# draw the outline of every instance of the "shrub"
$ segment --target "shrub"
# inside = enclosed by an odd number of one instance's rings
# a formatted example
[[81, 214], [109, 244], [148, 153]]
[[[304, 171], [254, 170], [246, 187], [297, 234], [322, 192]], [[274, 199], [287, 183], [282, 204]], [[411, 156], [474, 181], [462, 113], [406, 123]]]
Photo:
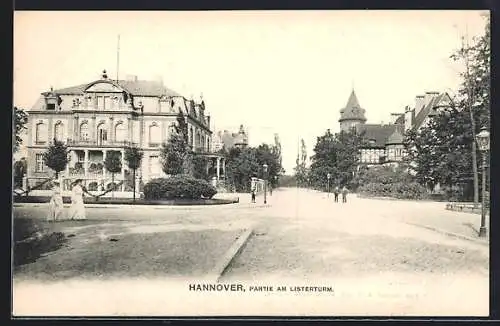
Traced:
[[417, 200], [424, 199], [428, 198], [428, 194], [427, 189], [423, 186], [415, 182], [406, 183], [402, 182], [391, 183], [393, 184], [385, 183], [370, 183], [362, 186], [358, 189], [358, 193], [370, 196], [387, 197], [391, 197], [401, 199], [410, 199]]
[[189, 199], [212, 198], [217, 192], [217, 190], [205, 180], [197, 179], [187, 175], [176, 175], [169, 178], [158, 178], [150, 180], [144, 187], [144, 195], [145, 199]]

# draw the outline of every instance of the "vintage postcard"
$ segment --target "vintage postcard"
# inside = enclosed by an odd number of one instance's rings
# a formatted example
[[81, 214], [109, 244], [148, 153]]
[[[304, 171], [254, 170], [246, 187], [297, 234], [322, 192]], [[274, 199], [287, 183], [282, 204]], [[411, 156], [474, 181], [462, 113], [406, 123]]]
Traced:
[[486, 11], [341, 11], [73, 11], [14, 11], [13, 202], [13, 316], [333, 316], [489, 316], [490, 12]]

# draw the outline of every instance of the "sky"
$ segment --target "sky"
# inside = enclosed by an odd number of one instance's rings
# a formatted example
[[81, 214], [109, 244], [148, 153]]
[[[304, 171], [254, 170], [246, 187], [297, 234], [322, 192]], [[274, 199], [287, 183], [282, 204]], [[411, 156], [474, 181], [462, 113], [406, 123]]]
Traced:
[[[282, 145], [284, 168], [288, 174], [293, 174], [299, 139], [304, 138], [310, 156], [317, 138], [327, 130], [339, 131], [339, 113], [354, 87], [361, 106], [366, 110], [367, 123], [389, 122], [391, 112], [403, 112], [406, 105], [413, 106], [416, 95], [429, 91], [447, 91], [454, 94], [460, 82], [459, 72], [463, 69], [463, 64], [454, 62], [448, 57], [460, 46], [462, 35], [470, 39], [484, 32], [484, 19], [481, 11], [353, 11], [200, 11], [194, 12], [72, 11], [19, 11], [14, 13], [14, 105], [29, 109], [43, 91], [87, 83], [99, 79], [104, 68], [112, 78], [136, 75], [140, 79], [162, 78], [166, 86], [189, 98], [198, 98], [202, 94], [212, 121], [212, 130], [237, 130], [242, 123], [248, 131], [250, 146], [273, 142], [273, 134], [278, 132]], [[119, 65], [117, 65], [118, 35], [120, 35], [119, 50]]]

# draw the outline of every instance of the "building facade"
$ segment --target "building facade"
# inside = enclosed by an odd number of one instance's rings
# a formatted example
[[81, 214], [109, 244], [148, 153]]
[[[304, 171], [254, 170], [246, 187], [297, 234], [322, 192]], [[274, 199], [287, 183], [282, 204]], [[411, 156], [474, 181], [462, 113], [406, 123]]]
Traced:
[[244, 148], [248, 146], [248, 132], [245, 130], [243, 125], [240, 125], [238, 132], [236, 133], [229, 132], [228, 130], [220, 131], [215, 134], [213, 138], [213, 147], [215, 151], [219, 151], [223, 149], [229, 150], [235, 147], [240, 148]]
[[391, 113], [392, 121], [386, 124], [366, 124], [365, 110], [359, 104], [355, 91], [353, 89], [348, 100], [346, 106], [340, 110], [340, 117], [339, 122], [341, 131], [348, 131], [353, 130], [364, 135], [367, 145], [363, 146], [360, 151], [360, 161], [361, 165], [371, 166], [376, 165], [396, 165], [400, 163], [405, 156], [405, 152], [403, 143], [404, 139], [404, 135], [408, 130], [413, 129], [417, 130], [425, 126], [430, 117], [439, 112], [439, 108], [451, 105], [451, 99], [447, 93], [427, 92], [423, 95], [417, 95], [414, 108], [407, 107], [404, 113]]
[[[129, 76], [124, 80], [111, 80], [104, 70], [100, 79], [85, 84], [42, 93], [36, 103], [28, 112], [28, 135], [27, 139], [28, 179], [44, 179], [55, 174], [43, 163], [43, 154], [54, 139], [66, 143], [70, 151], [69, 163], [64, 174], [67, 179], [82, 178], [90, 190], [109, 187], [111, 177], [104, 167], [105, 156], [112, 151], [119, 152], [122, 162], [122, 171], [115, 176], [116, 180], [125, 182], [129, 173], [124, 157], [125, 149], [129, 146], [138, 146], [144, 153], [142, 165], [138, 170], [138, 175], [144, 182], [152, 178], [164, 176], [160, 161], [160, 150], [162, 145], [173, 133], [179, 111], [183, 113], [187, 122], [189, 143], [194, 151], [208, 156], [218, 168], [217, 175], [221, 175], [219, 170], [224, 164], [224, 157], [213, 153], [211, 146], [212, 132], [210, 128], [210, 116], [205, 113], [205, 104], [202, 99], [197, 103], [164, 86], [162, 80], [140, 80], [134, 76]], [[127, 190], [124, 184], [121, 190]]]

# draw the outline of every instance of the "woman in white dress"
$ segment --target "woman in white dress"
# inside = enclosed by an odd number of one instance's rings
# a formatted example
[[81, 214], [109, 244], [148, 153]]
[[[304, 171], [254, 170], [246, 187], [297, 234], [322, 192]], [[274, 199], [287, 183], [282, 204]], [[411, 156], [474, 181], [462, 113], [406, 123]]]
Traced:
[[74, 220], [85, 220], [86, 218], [85, 213], [85, 209], [83, 199], [83, 194], [82, 179], [76, 180], [72, 189], [71, 204], [69, 211], [69, 219]]
[[62, 215], [63, 209], [63, 203], [62, 194], [59, 181], [54, 181], [53, 183], [54, 185], [52, 190], [52, 194], [51, 199], [49, 203], [49, 210], [47, 218], [47, 221], [51, 222], [53, 221], [54, 222], [60, 219]]

